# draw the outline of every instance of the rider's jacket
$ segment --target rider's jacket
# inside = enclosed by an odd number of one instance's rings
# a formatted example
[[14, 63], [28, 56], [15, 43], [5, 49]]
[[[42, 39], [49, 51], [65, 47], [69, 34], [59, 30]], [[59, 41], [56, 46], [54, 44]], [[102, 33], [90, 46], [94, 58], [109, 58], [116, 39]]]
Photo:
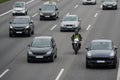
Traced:
[[71, 38], [72, 41], [74, 41], [74, 39], [79, 39], [80, 42], [82, 39], [81, 35], [79, 34], [75, 35], [77, 34], [73, 34]]

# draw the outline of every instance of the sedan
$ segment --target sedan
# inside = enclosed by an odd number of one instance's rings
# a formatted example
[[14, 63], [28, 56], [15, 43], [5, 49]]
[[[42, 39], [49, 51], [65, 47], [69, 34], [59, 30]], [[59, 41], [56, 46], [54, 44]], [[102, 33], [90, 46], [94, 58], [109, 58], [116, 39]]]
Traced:
[[32, 42], [32, 44], [31, 42], [28, 46], [27, 56], [27, 60], [28, 62], [37, 61], [48, 60], [52, 62], [54, 62], [54, 59], [57, 58], [57, 49], [55, 41], [53, 37], [49, 36], [41, 36], [39, 37], [35, 37]]
[[85, 49], [87, 49], [86, 60], [86, 67], [88, 68], [94, 66], [92, 65], [106, 66], [113, 66], [111, 67], [116, 68], [117, 60], [117, 49], [114, 45], [112, 41], [112, 40], [101, 39], [99, 40], [92, 40], [92, 42], [91, 42], [89, 47], [87, 48]]
[[67, 15], [62, 19], [60, 27], [60, 31], [66, 31], [64, 30], [68, 31], [66, 30], [72, 30], [73, 31], [77, 29], [80, 30], [81, 28], [80, 24], [80, 20], [78, 16], [76, 15]]

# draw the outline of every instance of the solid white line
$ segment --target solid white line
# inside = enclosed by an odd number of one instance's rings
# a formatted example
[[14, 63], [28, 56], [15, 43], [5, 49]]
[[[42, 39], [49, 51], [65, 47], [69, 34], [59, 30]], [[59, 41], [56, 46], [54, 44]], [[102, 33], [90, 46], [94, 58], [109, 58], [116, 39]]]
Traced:
[[76, 5], [76, 6], [73, 7], [76, 8], [80, 5]]
[[[120, 80], [120, 63], [119, 64], [117, 75], [117, 80]], [[120, 61], [120, 60], [119, 58], [119, 63]]]
[[57, 25], [55, 25], [49, 30], [53, 30]]
[[61, 76], [64, 71], [64, 69], [62, 68], [55, 80], [59, 80]]
[[38, 13], [36, 13], [31, 17], [34, 17], [38, 15]]
[[98, 13], [97, 13], [93, 16], [96, 17], [97, 17]]
[[10, 69], [6, 69], [0, 76], [1, 79], [9, 70]]
[[[10, 10], [4, 13], [0, 14], [0, 17], [5, 15], [11, 12], [12, 12], [13, 9]], [[35, 0], [32, 0], [27, 2], [25, 3], [28, 4], [34, 1]]]
[[69, 13], [65, 14], [67, 15], [71, 14]]
[[86, 30], [90, 30], [88, 29], [92, 26], [90, 25], [89, 25]]

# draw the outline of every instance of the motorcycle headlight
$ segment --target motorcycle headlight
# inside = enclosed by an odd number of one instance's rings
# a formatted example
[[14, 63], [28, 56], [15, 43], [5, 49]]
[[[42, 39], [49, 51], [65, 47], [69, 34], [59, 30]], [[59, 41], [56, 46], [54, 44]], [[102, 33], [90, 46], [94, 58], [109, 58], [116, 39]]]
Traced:
[[32, 53], [33, 52], [29, 51], [28, 54], [32, 55]]
[[55, 13], [52, 13], [52, 15], [55, 15]]
[[12, 28], [14, 27], [10, 25], [11, 30]]
[[29, 26], [30, 25], [26, 26], [26, 29], [30, 28], [29, 27]]

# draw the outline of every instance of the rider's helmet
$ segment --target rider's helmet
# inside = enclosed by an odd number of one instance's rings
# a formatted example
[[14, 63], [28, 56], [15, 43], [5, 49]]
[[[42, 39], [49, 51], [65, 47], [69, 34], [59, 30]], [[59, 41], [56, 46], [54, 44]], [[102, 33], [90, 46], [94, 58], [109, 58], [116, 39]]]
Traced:
[[78, 29], [75, 30], [75, 35], [79, 34], [78, 33]]

